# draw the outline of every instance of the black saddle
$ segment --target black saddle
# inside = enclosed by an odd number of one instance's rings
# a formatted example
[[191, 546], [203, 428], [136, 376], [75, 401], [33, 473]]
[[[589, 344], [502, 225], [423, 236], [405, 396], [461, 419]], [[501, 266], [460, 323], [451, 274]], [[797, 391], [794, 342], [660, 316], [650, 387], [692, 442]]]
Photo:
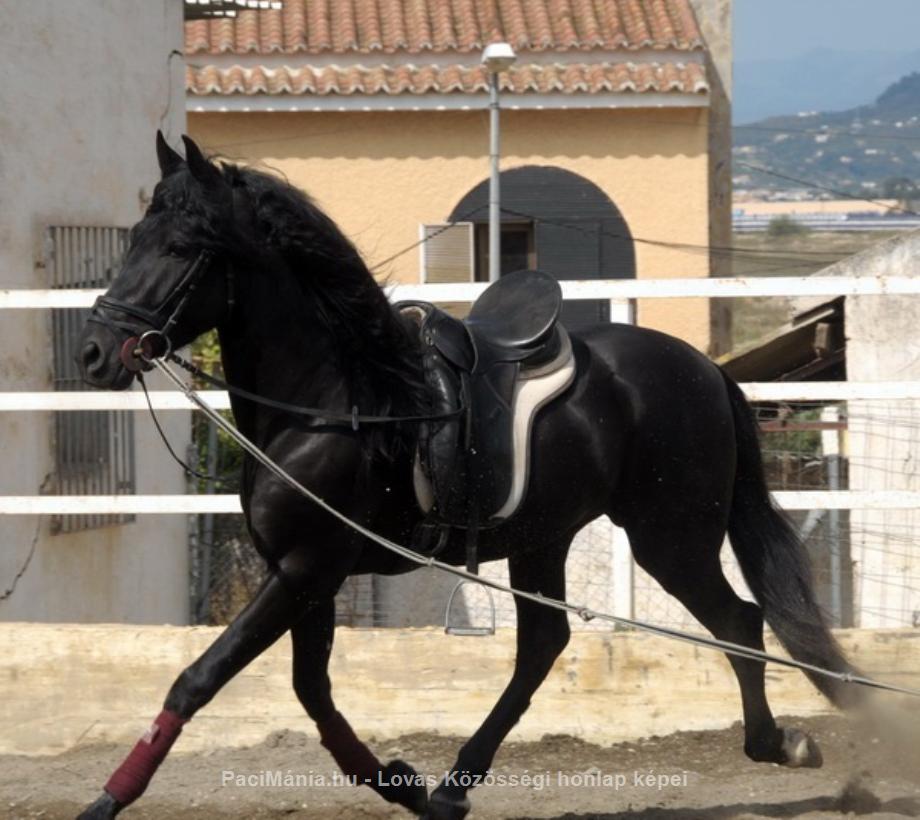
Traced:
[[463, 408], [464, 412], [451, 420], [423, 424], [419, 437], [418, 464], [431, 486], [433, 504], [423, 527], [428, 532], [415, 540], [421, 549], [435, 534], [453, 526], [474, 530], [499, 523], [495, 516], [508, 499], [513, 475], [513, 403], [516, 382], [523, 372], [541, 368], [557, 358], [562, 348], [565, 331], [556, 323], [562, 306], [562, 291], [556, 279], [539, 270], [517, 271], [490, 285], [473, 305], [468, 316], [462, 321], [426, 302], [401, 302], [395, 307], [419, 323], [425, 377], [435, 397], [434, 413], [448, 413]]

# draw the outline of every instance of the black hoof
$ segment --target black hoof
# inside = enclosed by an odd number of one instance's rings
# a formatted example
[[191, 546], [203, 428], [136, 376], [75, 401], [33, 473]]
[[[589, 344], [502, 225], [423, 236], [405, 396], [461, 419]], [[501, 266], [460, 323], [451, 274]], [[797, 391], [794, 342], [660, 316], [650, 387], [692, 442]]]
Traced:
[[441, 794], [436, 790], [429, 799], [427, 812], [423, 815], [422, 820], [463, 820], [470, 810], [471, 804], [468, 798], [452, 799]]
[[110, 820], [116, 817], [123, 807], [108, 792], [104, 792], [101, 796], [78, 816], [76, 820]]
[[745, 753], [753, 762], [765, 762], [783, 764], [786, 759], [786, 754], [783, 749], [784, 733], [782, 729], [776, 728], [763, 735], [756, 736], [746, 742], [744, 748]]
[[370, 786], [387, 801], [401, 805], [416, 815], [422, 815], [426, 810], [428, 803], [428, 792], [424, 776], [417, 773], [413, 767], [401, 760], [392, 760], [381, 769], [378, 775], [378, 781]]

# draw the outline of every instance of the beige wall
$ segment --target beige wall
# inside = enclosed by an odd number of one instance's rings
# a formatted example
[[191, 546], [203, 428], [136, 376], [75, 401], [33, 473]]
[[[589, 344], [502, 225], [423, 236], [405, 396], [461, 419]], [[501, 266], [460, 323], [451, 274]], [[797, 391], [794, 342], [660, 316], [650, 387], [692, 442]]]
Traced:
[[[282, 172], [290, 181], [308, 191], [358, 245], [371, 266], [417, 241], [420, 224], [444, 221], [462, 197], [488, 175], [488, 123], [486, 110], [463, 112], [261, 113], [189, 113], [189, 132], [207, 148], [235, 161], [258, 162]], [[502, 168], [531, 164], [554, 165], [582, 175], [604, 190], [622, 213], [635, 238], [705, 246], [709, 242], [707, 131], [707, 109], [671, 109], [647, 110], [502, 111]], [[639, 323], [671, 332], [705, 350], [709, 345], [709, 313], [705, 300], [656, 300], [640, 305]], [[639, 243], [635, 244], [639, 278], [708, 276], [708, 254]], [[419, 254], [415, 249], [386, 266], [381, 273], [403, 282], [418, 282]]]
[[[219, 628], [189, 628], [0, 624], [0, 753], [43, 754], [61, 752], [75, 744], [112, 741], [129, 744], [150, 724], [175, 676], [216, 638]], [[576, 633], [511, 738], [538, 741], [545, 733], [567, 733], [593, 742], [605, 743], [682, 730], [725, 728], [741, 718], [739, 687], [723, 655], [654, 636], [609, 631]], [[447, 638], [440, 629], [338, 629], [330, 670], [337, 704], [363, 737], [391, 738], [420, 730], [469, 736], [493, 706], [512, 673], [516, 632], [504, 628], [491, 638]], [[286, 637], [239, 674], [185, 729], [176, 751], [185, 752], [259, 743], [271, 731], [286, 729], [315, 732], [291, 689], [291, 643]], [[843, 650], [866, 672], [906, 686], [916, 686], [920, 680], [917, 630], [838, 631]], [[768, 696], [777, 715], [808, 715], [832, 710], [799, 671], [771, 664], [767, 680]], [[778, 652], [776, 642], [768, 638], [767, 651]]]
[[[141, 216], [158, 176], [153, 137], [158, 126], [177, 140], [185, 125], [182, 49], [182, 0], [122, 3], [114, 0], [83, 0], [79, 3], [32, 0], [0, 4], [0, 239], [0, 287], [43, 288], [49, 285], [42, 240], [47, 226], [132, 226]], [[0, 593], [6, 590], [25, 563], [34, 537], [36, 551], [14, 594], [0, 602], [0, 620], [187, 622], [188, 602], [187, 520], [182, 516], [141, 516], [135, 524], [94, 530], [74, 536], [50, 535], [48, 517], [0, 516]], [[0, 312], [0, 390], [50, 390], [52, 352], [49, 311], [24, 310]], [[0, 413], [0, 443], [3, 455], [0, 495], [35, 495], [53, 468], [50, 413]], [[147, 417], [138, 415], [136, 434], [138, 489], [139, 493], [181, 493], [186, 489], [182, 471], [169, 459]], [[182, 452], [188, 440], [190, 413], [174, 412], [162, 416], [174, 446]]]

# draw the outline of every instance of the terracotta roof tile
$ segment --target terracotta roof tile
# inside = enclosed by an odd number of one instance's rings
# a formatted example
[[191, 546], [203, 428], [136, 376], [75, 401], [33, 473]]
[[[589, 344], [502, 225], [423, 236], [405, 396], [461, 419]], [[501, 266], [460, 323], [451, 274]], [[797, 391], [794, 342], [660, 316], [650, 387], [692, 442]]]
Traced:
[[258, 50], [259, 44], [258, 36], [259, 30], [259, 14], [252, 9], [239, 12], [235, 28], [235, 45], [234, 52], [239, 53], [245, 53]]
[[187, 54], [201, 53], [209, 48], [208, 27], [207, 20], [194, 20], [185, 23], [185, 40], [184, 49]]
[[[487, 77], [474, 55], [490, 42], [507, 39], [519, 54], [518, 63], [501, 77], [504, 88], [515, 93], [684, 92], [707, 92], [705, 69], [698, 57], [688, 55], [687, 62], [675, 55], [630, 60], [634, 51], [702, 51], [702, 38], [688, 0], [284, 0], [280, 9], [242, 11], [234, 18], [188, 21], [185, 27], [185, 48], [191, 62], [187, 72], [187, 90], [194, 95], [304, 94], [308, 95], [369, 94], [479, 93], [488, 90]], [[528, 52], [585, 53], [548, 62], [547, 57], [527, 59]], [[442, 55], [456, 53], [457, 65], [440, 56], [440, 65], [424, 65], [424, 54]], [[225, 55], [220, 66], [208, 65], [196, 55]], [[377, 55], [382, 65], [361, 66], [362, 55]], [[327, 55], [320, 65], [310, 65], [311, 55]], [[239, 55], [241, 64], [235, 66], [227, 59]], [[274, 59], [261, 66], [259, 56]], [[329, 65], [328, 55], [336, 56], [335, 65]]]
[[331, 8], [330, 21], [332, 36], [332, 52], [337, 53], [345, 53], [357, 50], [359, 39], [358, 38], [354, 5], [350, 2], [343, 3], [333, 3]]
[[306, 38], [307, 50], [312, 53], [319, 53], [332, 51], [332, 42], [328, 3], [324, 0], [320, 3], [315, 0], [306, 4]]
[[237, 17], [186, 22], [185, 46], [187, 54], [262, 53], [331, 53], [335, 54], [384, 52], [413, 54], [450, 51], [472, 52], [495, 40], [507, 40], [519, 51], [602, 49], [606, 50], [671, 49], [689, 51], [703, 48], [702, 37], [688, 0], [284, 0], [281, 9], [240, 12]]
[[284, 3], [281, 12], [282, 36], [282, 50], [286, 53], [293, 53], [306, 50], [306, 41], [304, 35], [307, 28], [306, 22], [307, 16], [307, 11], [305, 3], [301, 2]]
[[357, 24], [357, 40], [354, 50], [369, 52], [381, 49], [382, 45], [380, 21], [376, 7], [376, 0], [353, 0], [355, 9]]
[[[260, 94], [325, 95], [374, 94], [473, 93], [487, 91], [488, 79], [485, 70], [478, 66], [425, 66], [418, 68], [403, 65], [392, 67], [288, 67], [271, 70], [261, 66], [246, 68], [239, 66], [224, 69], [208, 66], [187, 69], [187, 87], [194, 95], [255, 95]], [[559, 92], [569, 94], [609, 92], [667, 92], [700, 93], [708, 90], [704, 67], [698, 63], [605, 63], [589, 65], [580, 64], [518, 65], [501, 76], [503, 90], [524, 94]]]
[[526, 47], [539, 51], [549, 48], [553, 43], [552, 28], [548, 11], [544, 2], [525, 3], [523, 10], [528, 29], [509, 41], [518, 50], [522, 50]]

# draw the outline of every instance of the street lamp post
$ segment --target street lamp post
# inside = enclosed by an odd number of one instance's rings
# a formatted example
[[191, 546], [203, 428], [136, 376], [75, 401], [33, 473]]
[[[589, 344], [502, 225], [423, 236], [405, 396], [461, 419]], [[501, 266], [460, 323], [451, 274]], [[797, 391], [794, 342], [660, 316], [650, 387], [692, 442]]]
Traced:
[[507, 43], [492, 43], [485, 48], [482, 57], [482, 62], [489, 74], [490, 101], [490, 178], [489, 201], [489, 281], [494, 282], [500, 278], [501, 242], [500, 178], [499, 169], [500, 146], [499, 101], [499, 73], [508, 69], [514, 63], [516, 56], [511, 46]]

